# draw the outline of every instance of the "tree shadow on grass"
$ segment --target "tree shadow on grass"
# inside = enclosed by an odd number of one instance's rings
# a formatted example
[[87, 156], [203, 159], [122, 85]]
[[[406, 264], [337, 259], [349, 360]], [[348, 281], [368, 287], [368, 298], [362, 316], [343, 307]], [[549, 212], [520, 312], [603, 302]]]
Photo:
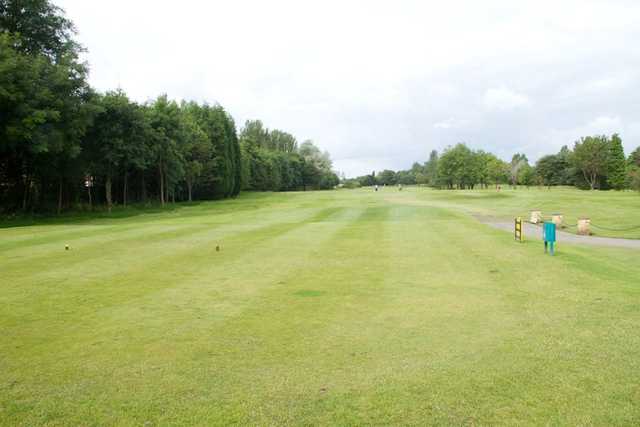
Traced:
[[141, 203], [131, 204], [125, 207], [115, 205], [110, 213], [104, 205], [95, 206], [93, 210], [88, 210], [88, 206], [81, 206], [58, 215], [51, 211], [47, 212], [31, 214], [18, 213], [14, 214], [0, 214], [0, 229], [31, 226], [58, 225], [94, 225], [100, 221], [123, 220], [143, 215], [149, 216], [156, 215], [174, 214], [182, 216], [199, 216], [212, 214], [233, 213], [266, 208], [275, 205], [312, 194], [312, 192], [262, 192], [246, 191], [235, 197], [221, 199], [203, 200], [188, 202], [167, 203], [164, 207], [157, 203]]
[[36, 225], [40, 226], [47, 225], [92, 225], [95, 221], [106, 220], [128, 219], [143, 215], [149, 215], [174, 212], [178, 212], [187, 208], [201, 206], [203, 202], [198, 201], [196, 202], [182, 202], [167, 204], [164, 207], [159, 204], [134, 204], [126, 207], [114, 206], [110, 212], [103, 206], [97, 207], [92, 210], [84, 209], [73, 210], [62, 213], [60, 215], [47, 213], [31, 214], [19, 214], [0, 216], [0, 229], [32, 226]]

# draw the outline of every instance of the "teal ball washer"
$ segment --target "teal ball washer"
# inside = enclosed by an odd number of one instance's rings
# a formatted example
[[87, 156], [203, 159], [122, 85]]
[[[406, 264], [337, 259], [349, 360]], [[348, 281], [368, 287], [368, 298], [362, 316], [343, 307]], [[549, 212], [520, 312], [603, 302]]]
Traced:
[[556, 242], [556, 224], [552, 222], [545, 222], [543, 225], [543, 238], [545, 250], [546, 254], [549, 248], [550, 255], [554, 255], [554, 246]]

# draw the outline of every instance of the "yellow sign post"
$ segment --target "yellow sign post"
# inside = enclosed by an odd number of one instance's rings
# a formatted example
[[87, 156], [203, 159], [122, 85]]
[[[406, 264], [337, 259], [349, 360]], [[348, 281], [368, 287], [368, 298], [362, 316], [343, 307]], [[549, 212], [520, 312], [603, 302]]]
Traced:
[[522, 225], [523, 222], [520, 216], [515, 219], [515, 240], [518, 241], [522, 242], [524, 240], [523, 236]]

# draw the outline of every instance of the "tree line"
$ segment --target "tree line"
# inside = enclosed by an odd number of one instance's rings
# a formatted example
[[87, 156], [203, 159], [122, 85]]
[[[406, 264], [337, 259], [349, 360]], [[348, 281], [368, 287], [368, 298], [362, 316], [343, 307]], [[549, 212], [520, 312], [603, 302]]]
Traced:
[[260, 121], [248, 121], [238, 137], [234, 120], [222, 106], [183, 101], [179, 103], [164, 95], [144, 104], [133, 102], [121, 89], [100, 94], [87, 83], [88, 66], [79, 59], [83, 48], [74, 40], [75, 27], [61, 9], [46, 0], [0, 0], [0, 211], [62, 210], [69, 207], [104, 205], [110, 210], [113, 205], [152, 201], [162, 204], [178, 201], [235, 197], [242, 189], [279, 191], [313, 188], [332, 188], [337, 182], [328, 153], [323, 153], [309, 140], [299, 146], [293, 135], [277, 130], [265, 130]]
[[574, 143], [573, 150], [564, 145], [557, 154], [545, 155], [532, 165], [525, 154], [516, 153], [510, 161], [504, 161], [493, 154], [482, 150], [473, 150], [463, 143], [447, 148], [440, 154], [434, 149], [430, 154], [429, 160], [424, 163], [414, 163], [410, 169], [398, 171], [386, 170], [343, 181], [345, 187], [354, 187], [376, 185], [417, 184], [448, 189], [469, 189], [501, 185], [546, 186], [568, 185], [584, 189], [616, 190], [633, 189], [640, 191], [640, 146], [626, 158], [622, 142], [617, 133], [610, 136], [600, 135], [584, 137]]
[[262, 191], [266, 190], [275, 191], [283, 191], [312, 188], [317, 189], [330, 189], [339, 184], [339, 179], [332, 169], [332, 162], [328, 152], [322, 152], [309, 140], [305, 141], [299, 145], [295, 137], [289, 133], [279, 130], [267, 130], [260, 120], [247, 121], [240, 135], [241, 156], [243, 160], [241, 177], [243, 189]]

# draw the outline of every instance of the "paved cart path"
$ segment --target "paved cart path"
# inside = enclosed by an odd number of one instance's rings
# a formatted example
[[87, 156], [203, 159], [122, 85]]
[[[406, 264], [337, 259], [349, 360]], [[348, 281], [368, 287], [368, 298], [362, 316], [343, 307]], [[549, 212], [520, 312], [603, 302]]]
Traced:
[[[640, 249], [640, 240], [636, 239], [631, 239], [591, 236], [587, 236], [577, 235], [558, 230], [557, 233], [557, 240], [560, 244], [564, 243], [577, 244], [596, 246], [619, 247], [625, 248]], [[473, 215], [477, 220], [492, 227], [513, 233], [514, 231], [514, 222], [493, 217]], [[542, 240], [542, 227], [527, 222], [523, 222], [523, 230], [525, 239], [533, 239]]]

